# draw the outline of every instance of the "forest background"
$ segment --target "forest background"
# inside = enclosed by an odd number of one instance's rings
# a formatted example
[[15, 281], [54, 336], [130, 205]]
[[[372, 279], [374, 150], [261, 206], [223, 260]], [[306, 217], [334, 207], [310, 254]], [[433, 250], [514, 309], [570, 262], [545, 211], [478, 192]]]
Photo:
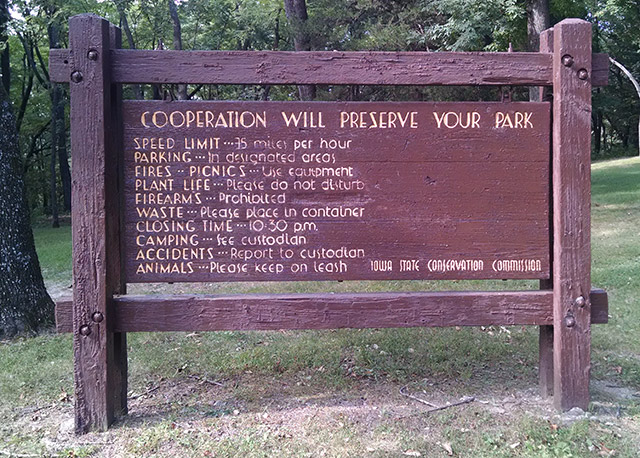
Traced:
[[[51, 83], [48, 73], [48, 49], [68, 46], [68, 18], [76, 14], [93, 12], [122, 27], [124, 47], [144, 49], [303, 50], [486, 51], [518, 51], [537, 50], [537, 34], [543, 29], [567, 17], [583, 18], [593, 23], [593, 52], [607, 52], [633, 75], [640, 77], [640, 3], [632, 0], [416, 0], [394, 1], [368, 0], [159, 0], [0, 0], [0, 31], [2, 82], [13, 103], [32, 219], [49, 221], [56, 228], [60, 223], [60, 215], [69, 214], [71, 203], [71, 163], [68, 133], [68, 86]], [[327, 100], [500, 100], [500, 89], [411, 87], [341, 86], [300, 87], [282, 86], [229, 86], [199, 85], [147, 86], [133, 85], [125, 88], [125, 98], [280, 100], [312, 99]], [[620, 67], [612, 65], [609, 87], [594, 89], [592, 121], [593, 131], [592, 155], [594, 160], [638, 154], [638, 117], [640, 113], [639, 95]], [[523, 100], [530, 98], [527, 89], [516, 89], [512, 98]]]

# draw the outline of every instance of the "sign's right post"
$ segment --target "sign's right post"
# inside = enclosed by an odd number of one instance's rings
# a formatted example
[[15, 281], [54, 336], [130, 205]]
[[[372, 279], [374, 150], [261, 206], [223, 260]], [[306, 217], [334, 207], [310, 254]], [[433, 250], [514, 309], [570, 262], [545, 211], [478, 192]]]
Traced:
[[590, 233], [591, 75], [591, 24], [583, 20], [567, 19], [555, 25], [553, 30], [553, 112], [552, 147], [553, 229], [553, 290], [554, 294], [553, 367], [554, 404], [558, 409], [566, 410], [576, 407], [587, 409], [589, 402], [591, 304], [590, 299], [590, 268], [591, 264]]

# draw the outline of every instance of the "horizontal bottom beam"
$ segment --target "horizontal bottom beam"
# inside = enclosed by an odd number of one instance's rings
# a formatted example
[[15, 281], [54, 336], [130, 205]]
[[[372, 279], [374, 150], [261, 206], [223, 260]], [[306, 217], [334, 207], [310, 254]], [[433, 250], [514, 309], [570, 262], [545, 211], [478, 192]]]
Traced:
[[[175, 296], [121, 296], [113, 299], [111, 312], [113, 332], [252, 330], [369, 328], [465, 326], [514, 325], [553, 325], [552, 301], [554, 292], [547, 290], [542, 291], [492, 292], [427, 292], [251, 295], [211, 296], [207, 295]], [[591, 293], [592, 323], [606, 323], [608, 319], [608, 304], [606, 291], [594, 289]], [[57, 302], [56, 311], [57, 332], [72, 332], [72, 304], [70, 300]]]

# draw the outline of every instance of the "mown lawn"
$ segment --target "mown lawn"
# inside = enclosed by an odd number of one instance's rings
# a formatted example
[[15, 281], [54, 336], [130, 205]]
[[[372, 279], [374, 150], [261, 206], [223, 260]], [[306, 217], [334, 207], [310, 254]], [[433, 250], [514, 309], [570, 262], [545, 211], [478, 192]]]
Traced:
[[[593, 326], [592, 406], [587, 414], [574, 417], [556, 415], [548, 401], [537, 397], [537, 329], [518, 327], [502, 328], [354, 330], [290, 332], [146, 333], [129, 335], [130, 375], [130, 415], [105, 434], [91, 434], [77, 439], [69, 432], [72, 415], [72, 356], [70, 336], [45, 335], [2, 342], [0, 348], [0, 454], [83, 456], [458, 456], [528, 456], [533, 457], [640, 456], [640, 158], [602, 162], [593, 166], [593, 284], [610, 292], [610, 324]], [[166, 292], [169, 288], [193, 292], [237, 292], [454, 289], [535, 287], [535, 282], [349, 282], [330, 284], [316, 282], [297, 284], [152, 285], [131, 287], [136, 292]], [[70, 232], [68, 227], [59, 229], [37, 228], [35, 234], [46, 283], [62, 295], [70, 283]], [[403, 395], [408, 392], [438, 405], [474, 395], [474, 402], [428, 414], [429, 407]]]

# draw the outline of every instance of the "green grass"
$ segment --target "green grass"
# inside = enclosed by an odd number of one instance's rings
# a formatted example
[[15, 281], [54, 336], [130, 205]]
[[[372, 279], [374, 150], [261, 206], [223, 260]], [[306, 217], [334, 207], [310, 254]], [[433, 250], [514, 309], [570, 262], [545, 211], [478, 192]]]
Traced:
[[592, 283], [596, 286], [606, 289], [610, 300], [610, 323], [605, 326], [594, 326], [593, 333], [595, 374], [599, 377], [611, 372], [616, 367], [623, 367], [618, 377], [638, 390], [640, 385], [640, 303], [640, 158], [632, 158], [594, 164], [592, 171]]
[[71, 267], [71, 227], [68, 225], [57, 228], [53, 228], [40, 226], [33, 229], [36, 247], [43, 275], [47, 284], [55, 284], [70, 285], [72, 280]]
[[[142, 333], [129, 335], [130, 391], [137, 395], [155, 387], [160, 404], [144, 401], [137, 407], [149, 409], [112, 429], [119, 447], [116, 456], [318, 456], [399, 456], [408, 451], [419, 451], [422, 456], [448, 456], [444, 443], [458, 456], [490, 457], [499, 456], [537, 457], [602, 456], [615, 449], [616, 456], [637, 456], [640, 439], [640, 397], [629, 396], [606, 403], [596, 392], [593, 399], [623, 413], [620, 418], [608, 416], [606, 421], [584, 419], [571, 425], [557, 425], [553, 418], [543, 418], [539, 412], [522, 409], [504, 414], [477, 403], [427, 416], [419, 403], [403, 410], [398, 405], [409, 402], [396, 393], [404, 385], [426, 396], [437, 391], [451, 401], [469, 393], [498, 401], [509, 394], [536, 390], [537, 330], [531, 327], [473, 328], [191, 333]], [[640, 386], [640, 158], [595, 163], [592, 170], [592, 283], [609, 291], [611, 323], [593, 327], [592, 378], [636, 393]], [[0, 450], [43, 454], [46, 431], [21, 427], [21, 412], [34, 406], [56, 405], [69, 414], [71, 405], [64, 393], [72, 393], [72, 356], [70, 336], [43, 335], [35, 338], [22, 338], [0, 343]], [[536, 282], [306, 282], [302, 283], [243, 283], [131, 286], [133, 292], [265, 292], [536, 288]], [[70, 228], [39, 228], [34, 229], [38, 252], [48, 286], [69, 285], [70, 279]], [[103, 445], [77, 444], [58, 449], [58, 453], [100, 456]], [[380, 410], [368, 407], [357, 412], [371, 416], [363, 419], [341, 405], [355, 405], [365, 399]], [[224, 388], [209, 388], [196, 380], [223, 381]], [[307, 401], [320, 412], [306, 417], [302, 413]], [[272, 423], [262, 418], [263, 414], [276, 418]], [[593, 404], [594, 415], [603, 407]]]

